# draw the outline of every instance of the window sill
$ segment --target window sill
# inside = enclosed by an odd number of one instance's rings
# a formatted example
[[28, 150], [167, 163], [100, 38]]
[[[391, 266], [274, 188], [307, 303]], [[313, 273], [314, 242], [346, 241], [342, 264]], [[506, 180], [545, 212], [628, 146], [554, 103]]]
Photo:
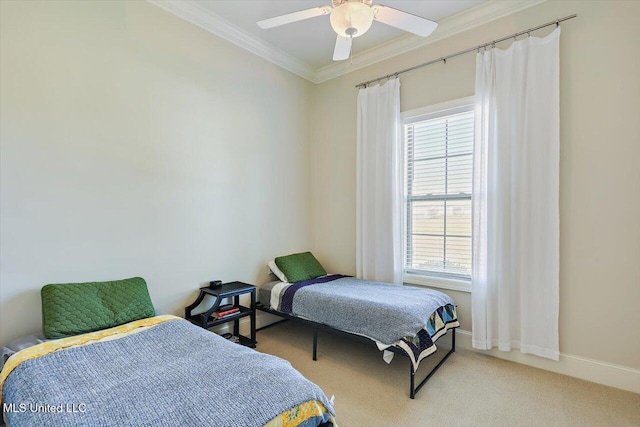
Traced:
[[451, 290], [471, 293], [471, 280], [446, 278], [440, 277], [421, 275], [405, 273], [403, 276], [403, 282], [408, 284], [432, 287], [435, 288]]

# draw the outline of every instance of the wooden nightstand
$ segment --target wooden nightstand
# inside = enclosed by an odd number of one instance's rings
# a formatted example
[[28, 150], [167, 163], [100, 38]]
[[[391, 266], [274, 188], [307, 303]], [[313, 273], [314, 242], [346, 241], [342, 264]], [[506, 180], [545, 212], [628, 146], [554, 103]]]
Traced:
[[[185, 308], [185, 318], [195, 324], [206, 329], [232, 321], [234, 321], [233, 334], [239, 337], [240, 344], [253, 348], [256, 346], [256, 287], [252, 285], [241, 282], [230, 282], [215, 288], [204, 287], [200, 288], [200, 294], [194, 303]], [[233, 297], [233, 306], [240, 308], [239, 312], [218, 319], [213, 317], [213, 314], [220, 306], [223, 299]], [[206, 312], [198, 314], [191, 314], [193, 309], [199, 306], [207, 294], [216, 298], [213, 304]], [[250, 315], [250, 338], [239, 334], [239, 319]], [[251, 294], [251, 302], [250, 307], [241, 306], [239, 302], [239, 296], [243, 294]]]

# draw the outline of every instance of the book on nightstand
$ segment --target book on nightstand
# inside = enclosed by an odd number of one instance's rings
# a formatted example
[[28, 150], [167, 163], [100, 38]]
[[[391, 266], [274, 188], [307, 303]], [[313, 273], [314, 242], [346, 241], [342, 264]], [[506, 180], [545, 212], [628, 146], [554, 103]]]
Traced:
[[212, 317], [219, 319], [239, 312], [240, 311], [239, 307], [233, 307], [231, 308], [225, 309], [223, 310], [222, 308], [216, 311], [212, 314]]

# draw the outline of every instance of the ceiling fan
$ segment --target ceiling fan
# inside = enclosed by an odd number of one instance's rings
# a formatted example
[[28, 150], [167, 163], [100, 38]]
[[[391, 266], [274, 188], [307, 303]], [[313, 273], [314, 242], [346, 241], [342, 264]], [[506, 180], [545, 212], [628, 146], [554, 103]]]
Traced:
[[353, 38], [361, 36], [369, 30], [374, 20], [423, 37], [430, 35], [436, 28], [438, 24], [433, 21], [392, 8], [378, 4], [372, 5], [372, 0], [331, 0], [331, 5], [317, 7], [258, 21], [257, 25], [264, 29], [271, 28], [323, 15], [330, 15], [330, 23], [337, 35], [336, 43], [333, 56], [334, 61], [347, 59], [350, 55]]

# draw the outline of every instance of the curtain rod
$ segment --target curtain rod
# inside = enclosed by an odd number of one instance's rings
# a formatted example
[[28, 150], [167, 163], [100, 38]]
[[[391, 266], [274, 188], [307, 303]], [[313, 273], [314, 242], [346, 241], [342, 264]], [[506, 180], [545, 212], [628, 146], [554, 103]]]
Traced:
[[430, 65], [442, 62], [446, 63], [447, 60], [458, 56], [485, 48], [489, 46], [495, 47], [495, 44], [513, 38], [553, 25], [559, 26], [559, 23], [571, 19], [576, 18], [578, 14], [573, 14], [547, 23], [518, 32], [502, 38], [498, 39], [446, 56], [424, 63], [374, 79], [360, 83], [354, 87], [356, 88], [367, 87], [369, 84], [393, 77], [397, 77], [401, 74]]

